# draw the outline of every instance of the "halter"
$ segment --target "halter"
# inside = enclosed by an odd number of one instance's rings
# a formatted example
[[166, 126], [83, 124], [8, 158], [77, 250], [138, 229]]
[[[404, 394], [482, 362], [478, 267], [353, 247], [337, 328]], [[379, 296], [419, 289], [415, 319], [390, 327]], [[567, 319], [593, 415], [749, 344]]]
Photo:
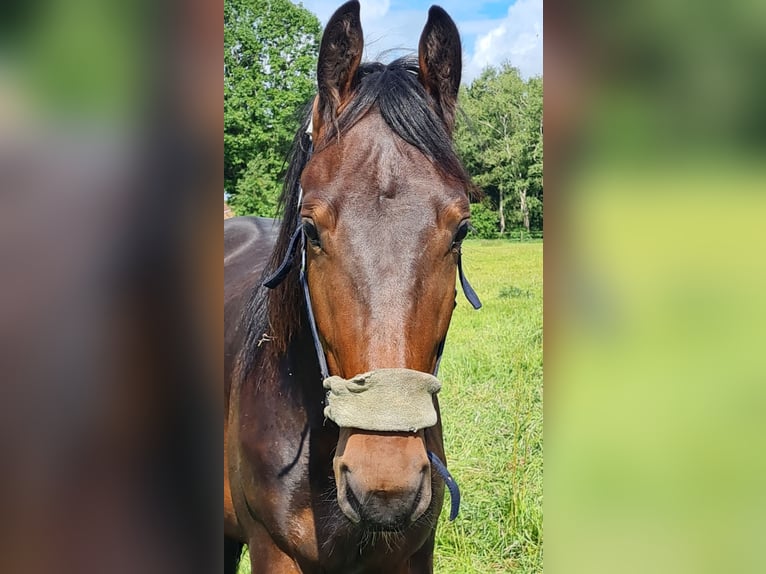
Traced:
[[[299, 280], [304, 297], [308, 319], [317, 358], [322, 382], [326, 381], [330, 376], [327, 365], [325, 353], [318, 333], [307, 280], [307, 261], [306, 239], [301, 222], [300, 210], [303, 198], [303, 188], [299, 185], [299, 191], [297, 203], [297, 226], [290, 239], [287, 251], [281, 263], [274, 273], [263, 281], [263, 286], [272, 289], [281, 284], [287, 276], [292, 267], [296, 250], [300, 242], [300, 267]], [[450, 521], [454, 520], [458, 514], [460, 501], [460, 492], [458, 486], [442, 461], [432, 451], [426, 451], [433, 467], [442, 478], [450, 491], [451, 501]], [[458, 252], [457, 264], [459, 279], [463, 293], [474, 309], [479, 309], [482, 305], [476, 293], [465, 276], [462, 265], [462, 254]], [[437, 375], [444, 349], [446, 338], [446, 334], [439, 344], [433, 376]], [[313, 150], [313, 142], [309, 150], [309, 159]], [[311, 135], [311, 125], [307, 131]]]

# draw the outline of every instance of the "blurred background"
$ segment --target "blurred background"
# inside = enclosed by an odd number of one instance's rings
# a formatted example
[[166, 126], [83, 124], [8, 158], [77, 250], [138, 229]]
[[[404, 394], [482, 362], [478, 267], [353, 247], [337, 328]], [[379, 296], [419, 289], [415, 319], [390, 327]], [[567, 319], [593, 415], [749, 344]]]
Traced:
[[[97, 2], [93, 0], [5, 1], [0, 16], [0, 452], [0, 572], [194, 572], [219, 568], [220, 518], [219, 392], [222, 290], [220, 209], [223, 172], [221, 62], [223, 2]], [[552, 572], [762, 572], [766, 564], [760, 546], [766, 526], [763, 459], [766, 325], [764, 240], [766, 101], [766, 9], [762, 2], [554, 2], [545, 2], [545, 132], [547, 185], [545, 259], [545, 569]]]
[[766, 262], [764, 255], [766, 192], [766, 130], [764, 57], [766, 52], [766, 5], [758, 2], [704, 3], [675, 0], [658, 2], [545, 3], [546, 224], [545, 277], [545, 492], [546, 572], [762, 572], [766, 563], [760, 544], [766, 525], [765, 466], [763, 456], [766, 361], [762, 348], [766, 333]]
[[0, 16], [0, 454], [0, 572], [209, 572], [220, 567], [220, 504], [221, 458], [218, 438], [220, 350], [222, 332], [220, 200], [222, 169], [221, 2], [120, 2], [85, 0], [4, 1]]

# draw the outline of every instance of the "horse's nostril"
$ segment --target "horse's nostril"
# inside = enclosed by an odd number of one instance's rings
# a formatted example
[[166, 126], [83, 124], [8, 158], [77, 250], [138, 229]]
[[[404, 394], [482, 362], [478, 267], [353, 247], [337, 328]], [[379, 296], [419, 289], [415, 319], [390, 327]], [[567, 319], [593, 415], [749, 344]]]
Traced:
[[347, 500], [349, 504], [355, 512], [359, 513], [361, 505], [352, 488], [347, 484], [345, 495]]
[[350, 474], [351, 471], [350, 470], [348, 465], [344, 463], [341, 463], [339, 467], [340, 472], [344, 474]]

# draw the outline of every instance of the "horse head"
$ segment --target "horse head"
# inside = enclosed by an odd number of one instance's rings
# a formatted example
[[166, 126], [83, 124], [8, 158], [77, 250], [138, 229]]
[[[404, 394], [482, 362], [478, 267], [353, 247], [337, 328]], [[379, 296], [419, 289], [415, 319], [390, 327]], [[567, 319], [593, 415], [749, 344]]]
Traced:
[[[347, 420], [382, 419], [380, 424], [342, 423], [333, 465], [339, 506], [350, 521], [380, 530], [402, 529], [418, 520], [431, 507], [431, 476], [425, 432], [419, 415], [438, 421], [438, 408], [430, 376], [435, 371], [455, 303], [455, 288], [461, 241], [468, 231], [470, 181], [455, 154], [451, 140], [461, 73], [461, 44], [456, 25], [442, 8], [432, 7], [420, 39], [418, 59], [389, 64], [360, 64], [364, 45], [358, 2], [352, 1], [339, 8], [327, 24], [321, 44], [317, 70], [318, 92], [314, 102], [310, 129], [315, 150], [300, 176], [303, 193], [300, 214], [305, 244], [305, 269], [317, 333], [331, 375], [348, 382], [361, 374], [377, 374], [378, 390], [368, 395], [373, 408]], [[362, 404], [353, 388], [347, 394], [350, 406]], [[411, 416], [404, 413], [416, 403], [426, 405]]]

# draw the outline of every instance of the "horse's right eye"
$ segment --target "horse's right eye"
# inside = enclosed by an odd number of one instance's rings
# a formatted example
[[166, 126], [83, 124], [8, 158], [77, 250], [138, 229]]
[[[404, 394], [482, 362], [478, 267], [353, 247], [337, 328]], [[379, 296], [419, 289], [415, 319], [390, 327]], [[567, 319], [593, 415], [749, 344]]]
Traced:
[[321, 248], [321, 243], [319, 237], [318, 231], [314, 223], [309, 219], [304, 219], [302, 224], [304, 233], [306, 237], [311, 244], [316, 247]]

